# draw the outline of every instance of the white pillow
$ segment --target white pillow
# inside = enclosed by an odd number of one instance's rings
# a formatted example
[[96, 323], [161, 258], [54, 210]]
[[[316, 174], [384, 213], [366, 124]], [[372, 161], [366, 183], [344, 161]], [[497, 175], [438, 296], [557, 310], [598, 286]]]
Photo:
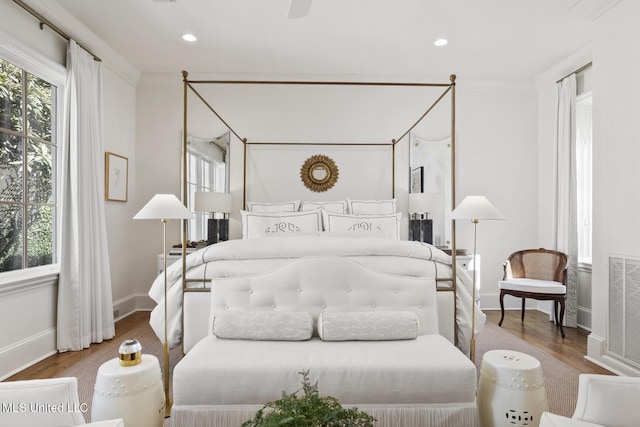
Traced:
[[283, 236], [295, 234], [305, 234], [316, 233], [322, 230], [322, 218], [320, 210], [304, 212], [255, 213], [242, 210], [241, 212], [243, 231], [243, 239], [276, 236]]
[[400, 221], [402, 213], [374, 215], [350, 215], [327, 212], [322, 210], [323, 223], [323, 227], [326, 232], [349, 234], [355, 237], [362, 237], [366, 236], [375, 237], [380, 237], [398, 240], [400, 239]]
[[314, 202], [306, 201], [302, 201], [300, 207], [300, 211], [306, 211], [313, 210], [321, 208], [326, 210], [326, 211], [345, 214], [348, 213], [346, 199], [341, 201], [329, 201], [325, 202], [321, 201]]
[[396, 205], [396, 199], [382, 200], [355, 200], [347, 199], [348, 209], [350, 214], [358, 215], [371, 214], [389, 214], [397, 212]]
[[322, 312], [318, 319], [318, 333], [321, 339], [325, 341], [381, 340], [396, 340], [415, 339], [419, 334], [419, 319], [416, 313], [409, 311], [370, 311], [368, 312]]
[[250, 212], [254, 212], [261, 213], [268, 212], [272, 213], [277, 212], [295, 212], [299, 210], [300, 204], [300, 200], [293, 200], [293, 201], [273, 203], [259, 202], [247, 202], [247, 210]]
[[226, 339], [261, 340], [300, 341], [311, 339], [313, 331], [313, 318], [310, 313], [304, 312], [249, 311], [227, 311], [214, 315], [212, 326], [212, 331], [215, 336]]

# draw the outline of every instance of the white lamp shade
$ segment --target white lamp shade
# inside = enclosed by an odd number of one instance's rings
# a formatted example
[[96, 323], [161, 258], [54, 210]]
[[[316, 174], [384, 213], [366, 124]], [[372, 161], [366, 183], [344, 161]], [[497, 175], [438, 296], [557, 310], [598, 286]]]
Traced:
[[230, 193], [216, 192], [196, 192], [194, 195], [194, 208], [196, 212], [230, 213], [232, 208], [232, 198]]
[[432, 193], [409, 193], [408, 209], [408, 213], [428, 213], [432, 212], [437, 205], [438, 201], [438, 194]]
[[156, 194], [134, 217], [134, 219], [192, 219], [194, 217], [178, 198], [173, 194]]
[[483, 196], [468, 196], [452, 211], [451, 218], [456, 220], [460, 219], [479, 220], [502, 220], [504, 218], [496, 208]]

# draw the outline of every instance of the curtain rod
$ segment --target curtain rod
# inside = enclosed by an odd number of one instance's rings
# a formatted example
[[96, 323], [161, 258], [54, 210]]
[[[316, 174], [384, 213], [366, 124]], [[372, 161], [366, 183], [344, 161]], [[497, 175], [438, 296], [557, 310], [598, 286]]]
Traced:
[[[45, 25], [61, 37], [69, 41], [71, 40], [71, 37], [38, 12], [21, 0], [13, 0], [13, 2], [22, 8], [40, 21], [39, 26], [41, 31]], [[102, 62], [100, 58], [84, 46], [76, 41], [79, 46], [93, 56], [95, 61]]]
[[577, 74], [587, 69], [592, 66], [592, 62], [590, 62], [586, 64], [569, 73], [563, 77], [559, 79], [556, 83], [560, 83], [562, 81], [566, 78], [574, 74]]

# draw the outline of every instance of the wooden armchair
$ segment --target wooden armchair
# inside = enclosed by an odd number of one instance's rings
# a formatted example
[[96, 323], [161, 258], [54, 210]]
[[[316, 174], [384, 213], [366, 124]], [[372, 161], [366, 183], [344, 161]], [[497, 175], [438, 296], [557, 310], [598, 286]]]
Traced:
[[[541, 248], [539, 249], [528, 249], [515, 252], [511, 254], [503, 265], [504, 269], [503, 280], [499, 282], [500, 295], [501, 317], [499, 323], [500, 327], [504, 319], [504, 295], [511, 295], [522, 299], [522, 312], [521, 319], [524, 323], [525, 304], [526, 298], [541, 300], [554, 300], [554, 309], [555, 323], [560, 329], [563, 339], [565, 335], [563, 323], [566, 295], [566, 268], [568, 261], [567, 255], [561, 252]], [[560, 309], [558, 314], [558, 305]]]

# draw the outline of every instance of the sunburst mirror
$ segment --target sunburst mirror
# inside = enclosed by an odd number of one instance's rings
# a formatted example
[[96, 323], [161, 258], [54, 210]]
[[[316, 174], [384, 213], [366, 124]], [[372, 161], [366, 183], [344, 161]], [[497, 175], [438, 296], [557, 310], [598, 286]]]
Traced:
[[338, 168], [333, 160], [327, 156], [323, 155], [314, 155], [306, 160], [302, 166], [300, 172], [301, 179], [306, 187], [315, 192], [323, 192], [333, 187], [337, 181], [339, 173]]

